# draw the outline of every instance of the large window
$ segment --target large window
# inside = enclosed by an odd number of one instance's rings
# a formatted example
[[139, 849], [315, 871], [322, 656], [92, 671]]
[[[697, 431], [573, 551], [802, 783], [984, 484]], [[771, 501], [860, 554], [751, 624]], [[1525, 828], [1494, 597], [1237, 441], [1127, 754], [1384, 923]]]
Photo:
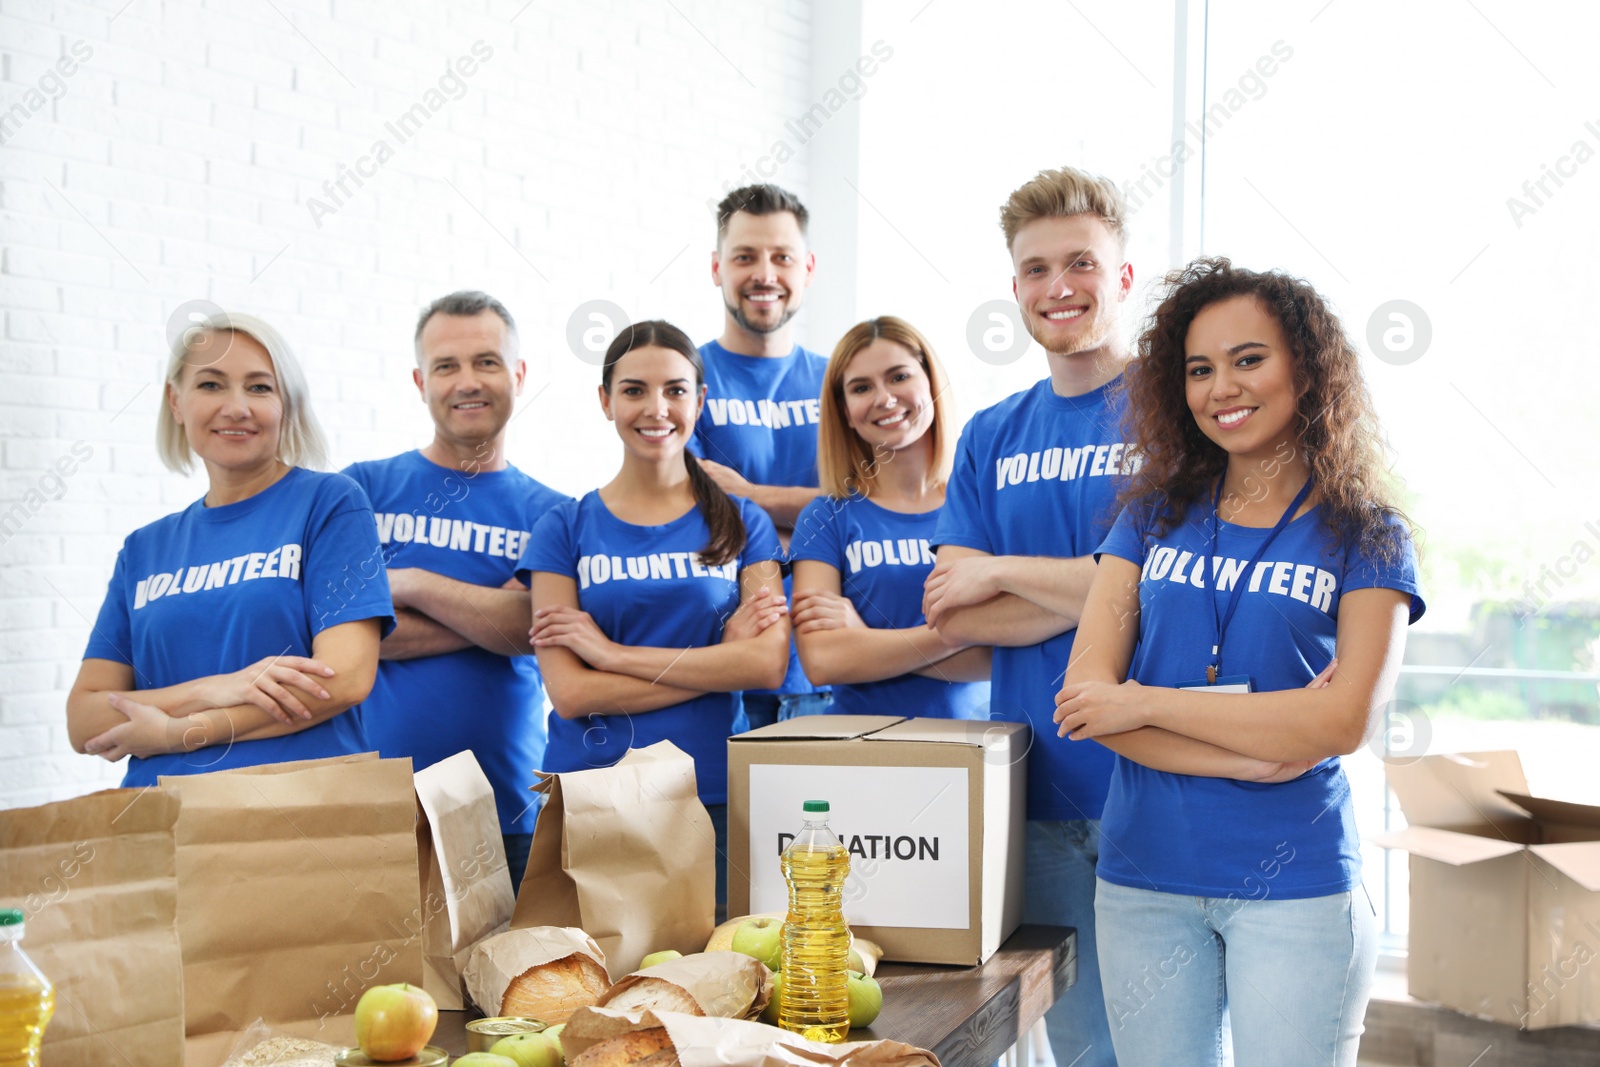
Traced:
[[[1011, 299], [1011, 262], [997, 219], [1008, 194], [1040, 170], [1070, 163], [1128, 182], [1170, 150], [1173, 99], [1174, 11], [1172, 4], [948, 4], [865, 4], [863, 40], [891, 43], [896, 53], [861, 101], [858, 315], [893, 313], [906, 318], [929, 335], [948, 367], [961, 419], [1044, 376], [1044, 355], [1005, 314]], [[1168, 267], [1171, 188], [1152, 189], [1130, 221], [1130, 252], [1140, 293]], [[822, 171], [813, 184], [832, 180]]]
[[[1403, 824], [1384, 784], [1381, 756], [1517, 747], [1535, 792], [1600, 798], [1586, 770], [1600, 746], [1600, 507], [1594, 492], [1600, 425], [1591, 412], [1600, 378], [1600, 343], [1591, 322], [1600, 267], [1600, 71], [1587, 53], [1600, 34], [1600, 8], [1577, 2], [1527, 6], [1501, 2], [1393, 4], [1382, 0], [1157, 0], [1001, 8], [917, 4], [868, 6], [864, 36], [905, 45], [862, 103], [859, 313], [900, 313], [928, 330], [949, 362], [964, 417], [1045, 373], [1039, 349], [996, 358], [971, 327], [984, 301], [1009, 299], [1009, 263], [995, 220], [1004, 195], [1042, 167], [1072, 163], [1119, 179], [1136, 205], [1131, 250], [1143, 306], [1162, 272], [1196, 254], [1225, 255], [1246, 266], [1285, 268], [1310, 280], [1333, 300], [1367, 359], [1364, 367], [1390, 442], [1403, 505], [1419, 532], [1429, 613], [1409, 634], [1405, 669], [1387, 727], [1372, 747], [1346, 760], [1364, 835]], [[1397, 948], [1406, 927], [1405, 856], [1368, 847], [1366, 880]]]
[[[1346, 760], [1364, 834], [1402, 823], [1385, 790], [1379, 752], [1406, 758], [1428, 753], [1518, 748], [1535, 793], [1595, 795], [1587, 760], [1600, 748], [1596, 655], [1600, 648], [1600, 512], [1592, 492], [1600, 429], [1591, 412], [1597, 349], [1590, 313], [1600, 277], [1592, 252], [1600, 233], [1600, 81], [1583, 45], [1600, 35], [1600, 11], [1587, 4], [1396, 4], [1357, 0], [1295, 4], [1218, 0], [1210, 4], [1204, 32], [1208, 103], [1245, 88], [1250, 103], [1207, 138], [1202, 212], [1204, 249], [1252, 265], [1280, 266], [1307, 277], [1335, 300], [1352, 335], [1371, 356], [1365, 368], [1391, 443], [1405, 507], [1420, 532], [1429, 616], [1411, 632], [1403, 675], [1387, 729], [1370, 751]], [[1367, 881], [1392, 934], [1406, 930], [1405, 856], [1368, 847]], [[1293, 49], [1270, 80], [1251, 79], [1258, 56]]]

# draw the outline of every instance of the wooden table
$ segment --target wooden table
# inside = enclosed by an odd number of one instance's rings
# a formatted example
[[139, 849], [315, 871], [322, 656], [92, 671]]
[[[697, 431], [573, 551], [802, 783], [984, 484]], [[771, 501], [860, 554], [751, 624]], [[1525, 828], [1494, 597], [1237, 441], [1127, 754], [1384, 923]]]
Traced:
[[[884, 1008], [872, 1027], [851, 1031], [850, 1040], [892, 1039], [933, 1051], [945, 1067], [984, 1067], [995, 1062], [1032, 1027], [1077, 977], [1076, 932], [1065, 927], [1021, 926], [982, 967], [969, 967], [884, 963], [876, 973], [884, 992]], [[441, 1011], [433, 1043], [456, 1055], [464, 1054], [466, 1012]]]

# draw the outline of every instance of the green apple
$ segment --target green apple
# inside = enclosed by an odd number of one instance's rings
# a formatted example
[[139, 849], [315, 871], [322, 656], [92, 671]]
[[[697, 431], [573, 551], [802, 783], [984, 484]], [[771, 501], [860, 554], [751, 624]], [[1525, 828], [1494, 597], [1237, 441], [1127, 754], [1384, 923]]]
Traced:
[[552, 1038], [547, 1031], [509, 1035], [496, 1042], [489, 1050], [492, 1054], [510, 1059], [519, 1067], [560, 1067], [565, 1062], [559, 1036]]
[[672, 959], [681, 958], [683, 953], [669, 949], [652, 953], [644, 957], [639, 964], [639, 969], [644, 969], [658, 965]]
[[730, 950], [751, 956], [761, 961], [774, 971], [781, 968], [781, 935], [784, 924], [782, 919], [764, 916], [756, 916], [747, 920], [735, 931]]
[[473, 1052], [452, 1061], [452, 1067], [518, 1067], [517, 1061], [503, 1055], [495, 1054], [491, 1052]]
[[427, 1045], [437, 1025], [437, 1007], [432, 997], [420, 987], [403, 983], [371, 987], [363, 993], [354, 1011], [354, 1024], [357, 1043], [367, 1057], [378, 1062], [390, 1062], [411, 1058]]
[[782, 971], [774, 973], [773, 977], [771, 998], [760, 1017], [762, 1021], [774, 1025], [778, 1025], [780, 1004], [782, 989]]
[[879, 1014], [884, 1000], [880, 984], [872, 977], [858, 971], [851, 971], [847, 982], [849, 1022], [852, 1028], [871, 1026]]
[[848, 958], [848, 969], [851, 971], [859, 971], [865, 973], [867, 969], [863, 957], [853, 946], [849, 951]]

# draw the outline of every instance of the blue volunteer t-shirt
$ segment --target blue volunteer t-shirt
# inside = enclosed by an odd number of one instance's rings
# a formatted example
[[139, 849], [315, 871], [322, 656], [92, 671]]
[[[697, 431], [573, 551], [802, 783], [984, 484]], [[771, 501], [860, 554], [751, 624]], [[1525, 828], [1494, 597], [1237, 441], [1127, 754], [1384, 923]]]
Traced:
[[[133, 532], [126, 538], [84, 656], [131, 665], [137, 689], [156, 689], [239, 670], [273, 655], [311, 657], [314, 638], [330, 626], [377, 617], [385, 634], [394, 627], [389, 591], [370, 508], [361, 489], [344, 476], [293, 468], [275, 484], [243, 502], [207, 508], [203, 500]], [[369, 751], [356, 708], [311, 728], [280, 737], [221, 744], [191, 752], [130, 759], [123, 786], [154, 786], [158, 775], [184, 774]]]
[[[1048, 378], [976, 414], [963, 430], [934, 544], [962, 546], [994, 555], [1076, 557], [1092, 554], [1109, 528], [1121, 475], [1132, 469], [1121, 427], [1124, 405], [1120, 378], [1077, 398], [1056, 396]], [[1055, 820], [1099, 819], [1112, 769], [1112, 752], [1095, 742], [1071, 742], [1057, 738], [1052, 715], [1076, 630], [1069, 630], [1034, 646], [993, 648], [991, 719], [1029, 723], [1033, 732], [1028, 768], [1028, 818]]]
[[[596, 490], [578, 500], [563, 502], [538, 523], [516, 573], [526, 581], [534, 571], [563, 575], [577, 582], [579, 606], [612, 641], [628, 646], [673, 648], [706, 647], [720, 642], [724, 619], [739, 607], [739, 572], [754, 564], [782, 558], [774, 526], [764, 511], [744, 498], [734, 497], [747, 531], [746, 542], [738, 557], [723, 566], [704, 566], [697, 555], [709, 540], [709, 527], [697, 507], [668, 524], [646, 526], [626, 523], [609, 512]], [[559, 773], [612, 765], [630, 748], [668, 740], [694, 758], [699, 797], [707, 805], [727, 802], [727, 737], [745, 728], [739, 693], [711, 693], [654, 711], [564, 719], [552, 711], [543, 770]]]
[[[1221, 523], [1217, 555], [1212, 555], [1210, 504], [1195, 504], [1167, 535], [1155, 537], [1148, 507], [1125, 508], [1099, 551], [1140, 564], [1140, 632], [1129, 676], [1144, 686], [1173, 687], [1203, 679], [1215, 636], [1214, 602], [1224, 611], [1232, 588], [1244, 588], [1223, 638], [1220, 675], [1249, 675], [1256, 693], [1304, 688], [1334, 657], [1339, 602], [1343, 594], [1370, 587], [1409, 593], [1411, 622], [1423, 615], [1412, 542], [1397, 518], [1390, 525], [1404, 546], [1393, 562], [1383, 562], [1348, 545], [1340, 548], [1316, 506], [1287, 525], [1252, 569], [1245, 566], [1271, 530]], [[1102, 836], [1117, 846], [1100, 852], [1098, 876], [1120, 885], [1195, 896], [1294, 899], [1346, 892], [1360, 881], [1360, 850], [1348, 783], [1339, 758], [1328, 758], [1294, 781], [1271, 785], [1159, 772], [1118, 756], [1102, 823]]]
[[[542, 763], [545, 744], [544, 694], [534, 655], [507, 657], [476, 646], [440, 655], [381, 662], [373, 692], [360, 710], [367, 739], [385, 757], [410, 757], [417, 771], [464, 750], [471, 750], [493, 787], [503, 833], [532, 833], [536, 812], [528, 789]], [[368, 492], [389, 568], [415, 567], [478, 586], [500, 588], [511, 579], [537, 519], [568, 498], [512, 467], [469, 474], [437, 465], [416, 450], [389, 459], [353, 464], [344, 472]]]
[[[842, 592], [869, 627], [907, 630], [927, 622], [922, 612], [923, 586], [936, 558], [931, 543], [941, 509], [909, 514], [889, 510], [857, 494], [844, 499], [818, 497], [801, 512], [791, 542], [790, 559], [823, 562], [839, 571]], [[950, 682], [911, 673], [875, 682], [834, 685], [833, 714], [882, 714], [965, 719], [986, 719], [990, 686], [985, 682]]]
[[[700, 347], [707, 388], [706, 402], [688, 449], [696, 455], [733, 468], [747, 480], [759, 485], [817, 487], [817, 440], [822, 382], [828, 360], [798, 345], [785, 357], [758, 357], [732, 353], [714, 340]], [[790, 663], [783, 687], [778, 692], [789, 694], [827, 691], [806, 680], [796, 649], [791, 642]], [[785, 595], [792, 595], [792, 581], [785, 579]]]
[[707, 398], [689, 447], [695, 454], [736, 469], [746, 479], [758, 485], [817, 486], [817, 428], [820, 418], [821, 386], [827, 359], [798, 345], [784, 357], [754, 357], [731, 352], [713, 340], [698, 349], [705, 367]]

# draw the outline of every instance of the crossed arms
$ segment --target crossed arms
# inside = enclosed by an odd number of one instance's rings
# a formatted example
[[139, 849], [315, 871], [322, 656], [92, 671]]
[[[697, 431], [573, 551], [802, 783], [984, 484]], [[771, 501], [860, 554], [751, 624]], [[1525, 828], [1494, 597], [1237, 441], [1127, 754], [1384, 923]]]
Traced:
[[577, 583], [569, 576], [537, 571], [532, 574], [531, 593], [533, 620], [530, 636], [554, 711], [564, 719], [654, 711], [709, 693], [780, 687], [787, 669], [790, 631], [778, 563], [755, 563], [739, 571], [740, 604], [725, 621], [719, 644], [684, 648], [621, 645], [611, 640], [578, 604]]
[[168, 687], [139, 689], [133, 666], [96, 657], [84, 660], [67, 700], [69, 738], [76, 751], [100, 756], [113, 762], [130, 755], [143, 757], [295, 733], [329, 720], [368, 697], [377, 673], [380, 620], [366, 619], [331, 626], [313, 638], [312, 657], [269, 656], [239, 671], [202, 677]]

